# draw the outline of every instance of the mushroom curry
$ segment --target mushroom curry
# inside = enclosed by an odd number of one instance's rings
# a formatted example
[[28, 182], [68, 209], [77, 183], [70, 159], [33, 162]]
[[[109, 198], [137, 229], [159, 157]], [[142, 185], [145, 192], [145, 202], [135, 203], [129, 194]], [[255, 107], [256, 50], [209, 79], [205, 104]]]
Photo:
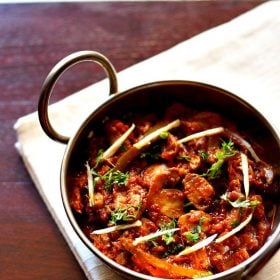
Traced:
[[236, 124], [216, 112], [195, 110], [178, 103], [174, 103], [165, 108], [162, 114], [152, 113], [145, 114], [133, 112], [118, 118], [106, 117], [102, 123], [102, 131], [91, 131], [81, 149], [86, 158], [77, 164], [68, 181], [71, 191], [70, 203], [76, 218], [83, 231], [99, 250], [117, 263], [135, 271], [156, 277], [174, 279], [203, 277], [221, 272], [240, 264], [262, 247], [271, 231], [276, 213], [276, 206], [271, 197], [277, 193], [279, 186], [275, 179], [275, 172], [270, 164], [263, 160], [263, 147], [237, 128]]

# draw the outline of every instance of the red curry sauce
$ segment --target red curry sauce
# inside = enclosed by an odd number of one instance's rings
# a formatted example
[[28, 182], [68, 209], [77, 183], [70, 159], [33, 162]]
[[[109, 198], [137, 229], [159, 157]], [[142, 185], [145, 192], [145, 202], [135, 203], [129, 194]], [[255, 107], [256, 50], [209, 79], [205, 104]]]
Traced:
[[[249, 138], [238, 131], [236, 126], [217, 113], [205, 111], [200, 113], [177, 103], [167, 108], [161, 117], [153, 113], [146, 115], [135, 113], [120, 119], [105, 119], [103, 135], [90, 134], [87, 145], [87, 161], [81, 164], [81, 169], [75, 171], [71, 180], [72, 197], [71, 205], [77, 215], [77, 219], [83, 231], [99, 250], [118, 263], [135, 271], [162, 278], [191, 278], [209, 275], [224, 271], [243, 262], [262, 247], [270, 233], [276, 209], [268, 194], [277, 192], [279, 187], [276, 182], [273, 168], [261, 159], [262, 149]], [[134, 144], [147, 135], [178, 118], [181, 124], [167, 131], [162, 131], [156, 139], [139, 149], [135, 149]], [[129, 129], [133, 122], [136, 127], [112, 156], [102, 160], [102, 153]], [[178, 140], [190, 135], [218, 127], [224, 128], [220, 133], [202, 136], [182, 143]], [[141, 225], [106, 233], [96, 234], [95, 230], [121, 225], [132, 224], [139, 220]], [[212, 235], [215, 240], [198, 249], [185, 254], [184, 250], [202, 242]], [[144, 237], [156, 232], [166, 232], [156, 237], [135, 242], [140, 237]], [[246, 190], [245, 174], [243, 170], [247, 170], [249, 189]], [[247, 169], [242, 164], [242, 153], [247, 161]], [[89, 186], [93, 188], [90, 202]], [[230, 235], [223, 240], [218, 240], [226, 234]], [[92, 182], [89, 183], [88, 165]], [[239, 230], [233, 234], [234, 229]]]

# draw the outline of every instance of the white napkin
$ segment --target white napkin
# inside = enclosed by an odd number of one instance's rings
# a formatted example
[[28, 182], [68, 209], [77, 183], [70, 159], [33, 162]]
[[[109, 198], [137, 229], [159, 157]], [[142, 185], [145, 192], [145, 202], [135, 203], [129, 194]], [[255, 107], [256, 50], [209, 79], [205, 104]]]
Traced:
[[[251, 103], [273, 124], [276, 129], [280, 130], [280, 116], [279, 112], [280, 90], [280, 1], [269, 1], [227, 23], [212, 29], [181, 43], [166, 51], [122, 71], [118, 75], [120, 91], [148, 82], [173, 79], [194, 80], [209, 83], [226, 89], [233, 92]], [[65, 146], [49, 139], [42, 131], [38, 121], [36, 112], [19, 119], [14, 126], [18, 139], [16, 146], [38, 190], [59, 228], [88, 278], [98, 280], [121, 279], [101, 263], [85, 246], [79, 239], [71, 227], [63, 208], [60, 195], [59, 180], [60, 165], [63, 157]], [[108, 97], [108, 80], [103, 80], [50, 106], [51, 121], [59, 132], [66, 135], [72, 135], [86, 117], [100, 104]], [[258, 274], [254, 279], [259, 280], [263, 279], [272, 280], [280, 279], [280, 250]]]

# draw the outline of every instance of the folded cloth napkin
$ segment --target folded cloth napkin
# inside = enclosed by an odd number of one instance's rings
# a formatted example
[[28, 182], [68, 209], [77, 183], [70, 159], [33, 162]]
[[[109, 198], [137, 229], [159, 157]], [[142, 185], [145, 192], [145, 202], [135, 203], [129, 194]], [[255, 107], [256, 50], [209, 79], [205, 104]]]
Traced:
[[[260, 111], [273, 125], [276, 129], [280, 130], [280, 116], [279, 112], [280, 90], [279, 76], [280, 70], [280, 1], [271, 1], [265, 3], [225, 24], [212, 29], [179, 44], [149, 59], [121, 71], [118, 76], [120, 91], [148, 82], [173, 79], [194, 80], [209, 83], [229, 90], [248, 101]], [[19, 119], [14, 126], [18, 139], [16, 146], [39, 192], [58, 226], [85, 273], [88, 279], [121, 279], [99, 261], [79, 239], [73, 230], [65, 214], [60, 195], [60, 166], [66, 145], [57, 143], [49, 139], [43, 132], [38, 121], [36, 112]], [[108, 80], [103, 80], [80, 91], [50, 106], [51, 121], [59, 132], [66, 135], [72, 135], [86, 117], [100, 104], [108, 97]], [[265, 279], [270, 280], [280, 279], [280, 251], [278, 251], [262, 270], [253, 278], [257, 280]]]

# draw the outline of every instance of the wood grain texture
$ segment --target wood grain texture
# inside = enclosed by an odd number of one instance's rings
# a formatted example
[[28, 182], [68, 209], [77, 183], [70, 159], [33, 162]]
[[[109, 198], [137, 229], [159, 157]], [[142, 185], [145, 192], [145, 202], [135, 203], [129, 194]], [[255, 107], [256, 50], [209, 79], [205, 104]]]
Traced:
[[[0, 225], [0, 279], [86, 279], [84, 275], [45, 207], [26, 171], [21, 160], [14, 147], [16, 137], [12, 127], [17, 118], [36, 110], [39, 93], [44, 79], [51, 68], [58, 60], [75, 51], [89, 49], [102, 52], [110, 59], [118, 71], [169, 48], [205, 30], [223, 23], [256, 6], [264, 1], [259, 0], [243, 1], [226, 0], [228, 1], [148, 2], [59, 3], [48, 4], [0, 5], [0, 124], [1, 128], [0, 149], [1, 153], [0, 162]], [[57, 84], [52, 101], [58, 100], [92, 83], [104, 78], [105, 74], [99, 67], [91, 63], [75, 66], [74, 72], [70, 69]]]

